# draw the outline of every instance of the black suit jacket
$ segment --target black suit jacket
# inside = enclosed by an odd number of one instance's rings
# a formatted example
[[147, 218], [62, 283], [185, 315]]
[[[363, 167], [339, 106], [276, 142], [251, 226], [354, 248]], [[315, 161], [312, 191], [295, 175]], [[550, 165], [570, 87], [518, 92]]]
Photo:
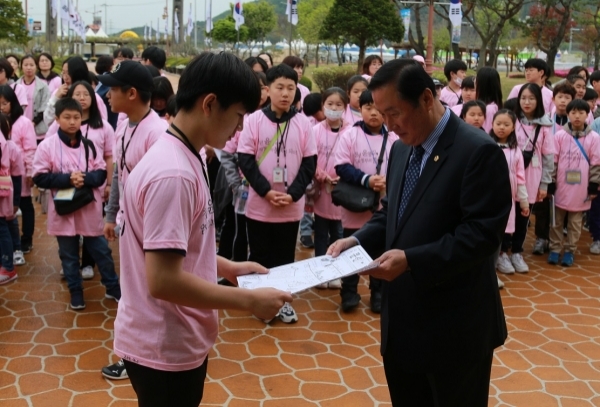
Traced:
[[383, 207], [355, 235], [368, 252], [375, 253], [383, 248], [405, 250], [410, 270], [394, 280], [383, 284], [383, 303], [381, 317], [382, 333], [382, 356], [389, 347], [396, 359], [409, 366], [424, 367], [463, 361], [467, 358], [483, 356], [504, 343], [507, 336], [507, 330], [496, 278], [494, 259], [504, 233], [512, 203], [508, 168], [503, 152], [487, 134], [466, 124], [452, 113], [450, 118], [423, 170], [398, 227], [397, 218], [401, 189], [412, 148], [396, 141], [390, 153], [387, 176], [387, 197], [382, 201]]

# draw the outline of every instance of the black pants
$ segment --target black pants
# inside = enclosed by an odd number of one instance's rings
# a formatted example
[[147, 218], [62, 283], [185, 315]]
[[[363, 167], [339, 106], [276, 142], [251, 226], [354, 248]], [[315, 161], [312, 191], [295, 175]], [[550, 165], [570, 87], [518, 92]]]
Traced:
[[314, 216], [314, 229], [315, 237], [314, 241], [315, 247], [315, 256], [320, 256], [325, 255], [329, 246], [342, 237], [343, 233], [341, 223], [342, 221], [323, 218], [316, 214]]
[[550, 202], [549, 198], [545, 198], [542, 202], [538, 202], [534, 204], [533, 208], [533, 212], [535, 216], [535, 233], [536, 237], [542, 239], [549, 240], [550, 224]]
[[236, 227], [235, 222], [235, 216], [236, 214], [233, 206], [230, 202], [225, 208], [223, 212], [224, 214], [224, 218], [219, 242], [218, 255], [227, 259], [232, 259], [233, 255], [233, 246], [235, 235], [235, 231]]
[[22, 214], [22, 231], [21, 242], [22, 246], [27, 246], [32, 245], [32, 242], [35, 225], [35, 212], [31, 196], [26, 197], [21, 197], [20, 203], [20, 207]]
[[124, 363], [133, 388], [138, 398], [138, 407], [169, 407], [173, 406], [182, 407], [198, 407], [203, 397], [204, 382], [206, 377], [208, 357], [200, 367], [190, 370], [178, 372], [172, 372], [162, 371], [150, 368], [125, 360]]
[[401, 361], [396, 358], [389, 342], [383, 358], [385, 373], [393, 407], [461, 407], [465, 406], [474, 407], [488, 407], [490, 377], [493, 357], [493, 352], [479, 360], [472, 361], [440, 362], [439, 366], [429, 371], [423, 371], [404, 367]]
[[296, 242], [299, 228], [299, 221], [282, 223], [269, 223], [246, 218], [250, 251], [249, 260], [260, 264], [267, 268], [271, 268], [291, 263], [295, 261]]
[[[342, 287], [340, 293], [343, 300], [347, 296], [356, 294], [358, 291], [358, 284], [360, 280], [360, 275], [355, 274], [342, 278]], [[369, 288], [372, 293], [381, 291], [382, 280], [369, 276]], [[358, 229], [349, 229], [343, 228], [343, 237], [345, 238], [350, 236], [354, 234]]]
[[502, 244], [501, 251], [506, 253], [510, 249], [512, 253], [523, 253], [523, 246], [527, 233], [528, 224], [529, 220], [529, 216], [525, 217], [521, 214], [520, 202], [515, 202], [515, 230], [513, 234], [505, 234]]
[[229, 204], [224, 211], [224, 224], [223, 224], [220, 238], [218, 255], [237, 262], [248, 260], [248, 243], [246, 221], [245, 215], [236, 214], [233, 204]]

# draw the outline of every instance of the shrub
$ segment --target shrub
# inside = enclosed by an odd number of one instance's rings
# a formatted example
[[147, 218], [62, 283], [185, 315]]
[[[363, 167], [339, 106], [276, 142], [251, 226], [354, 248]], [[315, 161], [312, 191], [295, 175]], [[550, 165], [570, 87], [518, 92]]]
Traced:
[[312, 91], [312, 82], [308, 77], [304, 76], [303, 76], [299, 83], [305, 86], [310, 90]]
[[332, 87], [339, 87], [346, 90], [348, 80], [354, 75], [356, 75], [356, 67], [352, 66], [343, 66], [341, 67], [330, 67], [314, 69], [312, 74], [313, 80], [320, 90], [324, 91]]

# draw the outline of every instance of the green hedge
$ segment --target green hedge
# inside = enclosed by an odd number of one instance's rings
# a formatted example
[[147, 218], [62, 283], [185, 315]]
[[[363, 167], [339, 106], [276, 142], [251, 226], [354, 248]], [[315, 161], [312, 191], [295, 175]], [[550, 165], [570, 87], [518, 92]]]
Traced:
[[303, 76], [299, 83], [305, 86], [311, 91], [313, 86], [312, 82], [308, 77], [304, 76]]
[[339, 87], [346, 90], [348, 80], [353, 76], [356, 75], [356, 67], [352, 66], [343, 66], [341, 67], [327, 67], [314, 69], [312, 74], [313, 80], [322, 92], [332, 87]]

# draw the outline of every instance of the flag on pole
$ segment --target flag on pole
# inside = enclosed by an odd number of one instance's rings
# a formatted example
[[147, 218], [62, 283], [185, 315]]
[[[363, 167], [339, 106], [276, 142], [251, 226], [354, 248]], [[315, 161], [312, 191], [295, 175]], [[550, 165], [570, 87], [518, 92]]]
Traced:
[[169, 17], [165, 18], [164, 35], [164, 40], [167, 41], [168, 39], [168, 18]]
[[53, 19], [56, 19], [58, 14], [59, 7], [59, 3], [58, 0], [51, 0], [51, 15]]
[[454, 43], [459, 44], [461, 39], [461, 35], [462, 17], [463, 19], [462, 10], [462, 5], [460, 0], [451, 0], [449, 11], [449, 16], [452, 26], [452, 37], [451, 41], [454, 45]]
[[233, 12], [233, 17], [235, 21], [235, 27], [239, 32], [239, 27], [246, 22], [245, 21], [243, 14], [243, 2], [239, 1], [235, 3], [235, 4]]
[[297, 0], [288, 0], [288, 2], [286, 10], [286, 15], [288, 16], [288, 20], [291, 24], [296, 25], [298, 24], [298, 17]]
[[178, 18], [178, 14], [176, 11], [174, 14], [174, 32], [175, 42], [178, 43], [179, 41], [179, 30], [180, 26]]
[[157, 25], [155, 33], [156, 37], [156, 41], [159, 42], [160, 40], [160, 33], [159, 31], [160, 27], [159, 23], [159, 19], [157, 16]]
[[193, 30], [194, 26], [192, 16], [192, 5], [190, 2], [190, 8], [188, 13], [187, 30], [186, 35], [189, 37], [191, 34]]
[[208, 34], [209, 33], [211, 32], [213, 28], [212, 13], [212, 0], [206, 0], [205, 3], [205, 9], [206, 21], [205, 26], [206, 24], [205, 30]]
[[64, 25], [68, 24], [69, 18], [70, 20], [69, 13], [69, 0], [62, 0], [61, 2], [60, 17], [62, 21], [63, 26]]

